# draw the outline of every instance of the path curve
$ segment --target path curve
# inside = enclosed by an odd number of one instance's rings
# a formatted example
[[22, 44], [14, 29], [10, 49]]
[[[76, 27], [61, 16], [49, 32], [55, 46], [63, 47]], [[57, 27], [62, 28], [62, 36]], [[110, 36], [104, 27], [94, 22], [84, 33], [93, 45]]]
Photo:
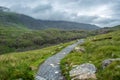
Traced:
[[74, 47], [75, 47], [79, 44], [81, 44], [85, 41], [82, 39], [77, 42], [65, 48], [61, 51], [49, 58], [41, 65], [40, 66], [36, 76], [35, 75], [35, 80], [64, 80], [64, 78], [61, 73], [60, 67], [60, 63], [61, 59], [62, 59], [74, 49]]

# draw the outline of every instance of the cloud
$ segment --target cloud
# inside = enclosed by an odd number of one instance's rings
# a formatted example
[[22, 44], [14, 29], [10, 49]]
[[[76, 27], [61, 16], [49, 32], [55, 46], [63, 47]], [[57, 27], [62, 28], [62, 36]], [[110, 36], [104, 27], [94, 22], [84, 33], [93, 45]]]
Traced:
[[33, 0], [35, 1], [31, 0], [0, 0], [0, 4], [1, 6], [5, 6], [16, 12], [17, 12], [32, 16], [33, 17], [38, 19], [51, 20], [60, 20], [73, 21], [83, 23], [87, 23], [94, 24], [98, 25], [102, 27], [118, 25], [120, 24], [120, 18], [119, 20], [120, 14], [120, 0], [87, 0]]

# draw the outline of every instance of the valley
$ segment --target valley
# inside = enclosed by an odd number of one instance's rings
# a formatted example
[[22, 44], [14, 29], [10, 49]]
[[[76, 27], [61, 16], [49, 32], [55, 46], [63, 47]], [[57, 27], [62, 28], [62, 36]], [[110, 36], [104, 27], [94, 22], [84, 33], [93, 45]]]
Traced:
[[119, 80], [120, 78], [120, 29], [120, 25], [118, 25], [111, 27], [107, 27], [101, 28], [103, 27], [99, 26], [93, 24], [74, 22], [70, 21], [58, 20], [47, 20], [37, 19], [30, 16], [24, 14], [11, 11], [9, 8], [1, 7], [0, 5], [0, 80], [65, 80]]

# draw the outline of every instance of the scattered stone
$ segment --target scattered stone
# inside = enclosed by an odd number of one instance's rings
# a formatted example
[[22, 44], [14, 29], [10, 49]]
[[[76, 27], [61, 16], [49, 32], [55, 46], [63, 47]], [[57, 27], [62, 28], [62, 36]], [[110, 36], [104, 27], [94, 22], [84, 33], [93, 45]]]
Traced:
[[117, 59], [107, 59], [102, 62], [102, 67], [103, 69], [113, 62], [116, 61], [120, 61], [120, 58], [115, 58]]
[[64, 51], [63, 54], [66, 54]]
[[63, 77], [61, 77], [57, 80], [65, 80], [65, 78]]
[[55, 65], [53, 64], [49, 64], [53, 67], [55, 67]]
[[[75, 48], [78, 44], [81, 44], [85, 41], [83, 39], [81, 40], [80, 41], [75, 43], [72, 45], [67, 47], [61, 51], [47, 59], [43, 64], [41, 64], [37, 73], [35, 76], [37, 78], [34, 80], [65, 80], [62, 74], [61, 75], [60, 65], [61, 64], [59, 64], [61, 60]], [[66, 52], [65, 53], [65, 54], [62, 53]], [[59, 72], [56, 72], [57, 71]]]
[[80, 65], [72, 69], [69, 73], [70, 73], [70, 78], [71, 76], [72, 80], [77, 80], [75, 79], [80, 80], [93, 79], [95, 80], [96, 78], [96, 77], [95, 73], [97, 69], [96, 68], [93, 64], [87, 63]]
[[81, 47], [75, 47], [75, 51], [80, 52], [85, 52], [85, 49]]
[[36, 75], [35, 80], [47, 80], [45, 78], [38, 76], [37, 77]]
[[60, 72], [56, 71], [54, 72], [57, 74]]

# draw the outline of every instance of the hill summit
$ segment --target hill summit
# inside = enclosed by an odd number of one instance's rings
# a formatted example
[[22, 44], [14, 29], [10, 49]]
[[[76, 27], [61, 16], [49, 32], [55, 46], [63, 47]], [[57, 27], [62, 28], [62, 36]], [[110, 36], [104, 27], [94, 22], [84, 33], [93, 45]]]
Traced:
[[99, 27], [95, 25], [88, 24], [82, 23], [73, 22], [65, 21], [58, 21], [46, 20], [42, 20], [36, 19], [26, 15], [13, 12], [10, 11], [10, 9], [3, 7], [0, 6], [0, 23], [9, 26], [7, 25], [16, 26], [23, 26], [30, 29], [34, 29], [36, 30], [40, 29], [55, 28], [66, 30], [79, 30], [77, 29], [86, 30], [92, 30], [99, 29]]

